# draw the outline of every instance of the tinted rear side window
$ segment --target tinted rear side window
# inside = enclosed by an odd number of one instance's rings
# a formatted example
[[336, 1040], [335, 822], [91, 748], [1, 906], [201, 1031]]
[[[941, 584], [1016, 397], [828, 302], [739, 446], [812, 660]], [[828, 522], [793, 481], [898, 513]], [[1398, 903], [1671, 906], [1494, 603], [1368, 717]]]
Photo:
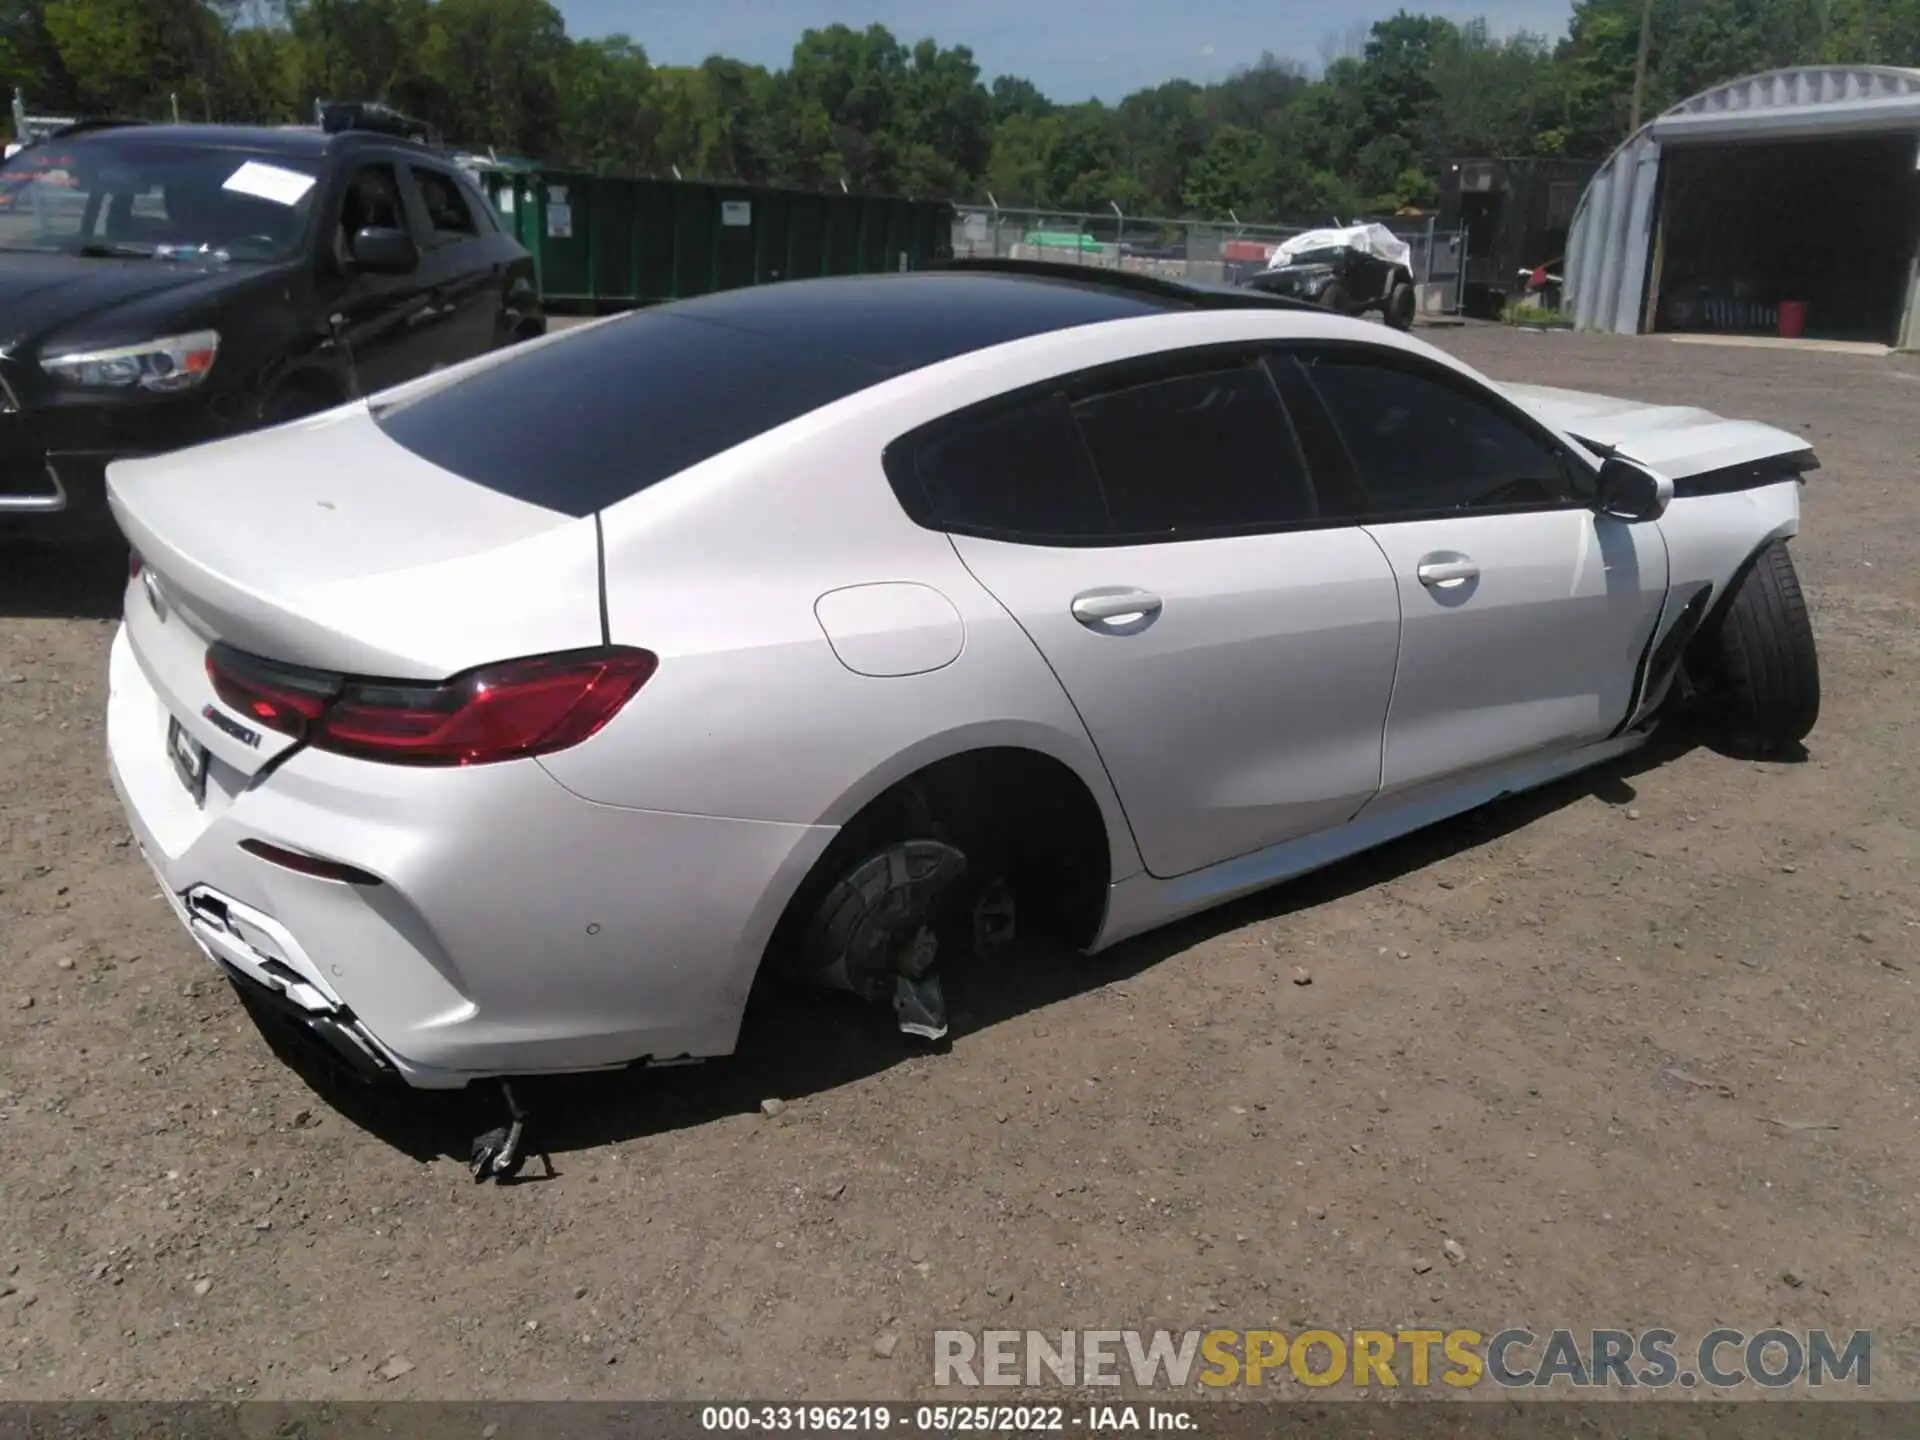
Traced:
[[1088, 399], [1074, 410], [1119, 535], [1163, 536], [1270, 527], [1311, 520], [1319, 513], [1314, 493], [1277, 394], [1263, 369], [1244, 367], [1167, 378]]
[[885, 373], [830, 352], [810, 351], [745, 331], [655, 311], [628, 316], [514, 358], [376, 414], [386, 435], [425, 460], [490, 489], [573, 517], [589, 515], [792, 419], [881, 381]]
[[1056, 396], [1048, 396], [956, 423], [919, 445], [914, 455], [914, 470], [934, 522], [944, 528], [1033, 539], [1078, 539], [1107, 534], [1111, 528], [1097, 486], [1082, 457], [1065, 402]]

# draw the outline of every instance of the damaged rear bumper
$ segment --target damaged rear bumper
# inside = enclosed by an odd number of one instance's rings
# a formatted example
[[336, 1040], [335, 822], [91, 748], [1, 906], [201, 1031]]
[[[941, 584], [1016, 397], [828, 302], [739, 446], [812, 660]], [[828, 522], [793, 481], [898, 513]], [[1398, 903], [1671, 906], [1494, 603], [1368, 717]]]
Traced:
[[284, 990], [265, 986], [243, 970], [221, 961], [226, 974], [256, 1018], [275, 1024], [305, 1049], [364, 1083], [383, 1087], [404, 1088], [407, 1080], [348, 1009], [311, 1012], [290, 999]]
[[[641, 811], [593, 803], [571, 793], [533, 761], [467, 768], [411, 769], [298, 750], [264, 774], [246, 777], [213, 756], [200, 800], [182, 783], [167, 750], [168, 711], [122, 631], [112, 647], [108, 713], [109, 770], [136, 837], [173, 912], [207, 956], [270, 997], [269, 1008], [365, 1076], [430, 1089], [459, 1089], [478, 1079], [617, 1068], [730, 1054], [759, 960], [788, 897], [833, 837], [832, 828]], [[273, 852], [330, 858], [363, 880], [303, 872], [275, 862]]]

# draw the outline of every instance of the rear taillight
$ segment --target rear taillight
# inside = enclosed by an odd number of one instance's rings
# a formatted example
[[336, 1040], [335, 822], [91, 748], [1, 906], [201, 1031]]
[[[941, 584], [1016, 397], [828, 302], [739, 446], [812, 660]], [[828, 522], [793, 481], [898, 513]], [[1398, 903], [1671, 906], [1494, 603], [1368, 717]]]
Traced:
[[472, 765], [550, 753], [581, 743], [601, 729], [653, 675], [659, 662], [653, 653], [640, 649], [614, 648], [518, 660], [481, 668], [438, 685], [351, 681], [310, 734], [317, 748], [374, 760], [417, 765]]
[[129, 549], [129, 570], [128, 577], [130, 581], [139, 577], [143, 567], [143, 561], [138, 551], [134, 549]]
[[442, 766], [481, 764], [550, 753], [581, 743], [602, 728], [652, 676], [659, 662], [650, 651], [617, 647], [516, 660], [483, 667], [440, 683], [356, 680], [269, 664], [216, 645], [208, 654], [208, 672], [223, 703], [266, 726], [302, 738], [317, 749], [388, 763]]
[[216, 694], [229, 708], [268, 729], [297, 737], [303, 736], [341, 689], [341, 677], [269, 662], [217, 643], [206, 653], [206, 670]]

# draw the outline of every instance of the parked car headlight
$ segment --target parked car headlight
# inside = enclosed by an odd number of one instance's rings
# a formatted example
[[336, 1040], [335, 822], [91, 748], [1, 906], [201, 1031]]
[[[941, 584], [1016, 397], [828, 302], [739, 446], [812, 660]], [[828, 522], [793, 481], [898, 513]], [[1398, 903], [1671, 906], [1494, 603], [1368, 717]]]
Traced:
[[40, 355], [41, 368], [56, 378], [74, 385], [96, 388], [138, 388], [151, 391], [172, 392], [188, 390], [202, 383], [212, 368], [219, 345], [219, 334], [211, 329], [124, 346]]

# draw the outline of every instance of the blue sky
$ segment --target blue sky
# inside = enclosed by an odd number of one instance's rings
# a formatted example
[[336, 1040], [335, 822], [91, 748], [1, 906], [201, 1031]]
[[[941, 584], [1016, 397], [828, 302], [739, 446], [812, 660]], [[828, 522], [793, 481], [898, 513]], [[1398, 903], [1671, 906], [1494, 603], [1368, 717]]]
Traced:
[[931, 35], [945, 44], [968, 44], [986, 75], [1022, 74], [1058, 100], [1117, 99], [1129, 92], [1180, 75], [1200, 81], [1218, 79], [1267, 50], [1319, 67], [1324, 42], [1403, 8], [1464, 21], [1483, 14], [1497, 34], [1523, 28], [1556, 37], [1564, 32], [1572, 0], [1333, 0], [1006, 0], [556, 0], [572, 34], [588, 38], [623, 30], [642, 44], [656, 64], [695, 64], [715, 52], [771, 66], [784, 65], [801, 30], [840, 21], [859, 28], [878, 21], [907, 41]]

